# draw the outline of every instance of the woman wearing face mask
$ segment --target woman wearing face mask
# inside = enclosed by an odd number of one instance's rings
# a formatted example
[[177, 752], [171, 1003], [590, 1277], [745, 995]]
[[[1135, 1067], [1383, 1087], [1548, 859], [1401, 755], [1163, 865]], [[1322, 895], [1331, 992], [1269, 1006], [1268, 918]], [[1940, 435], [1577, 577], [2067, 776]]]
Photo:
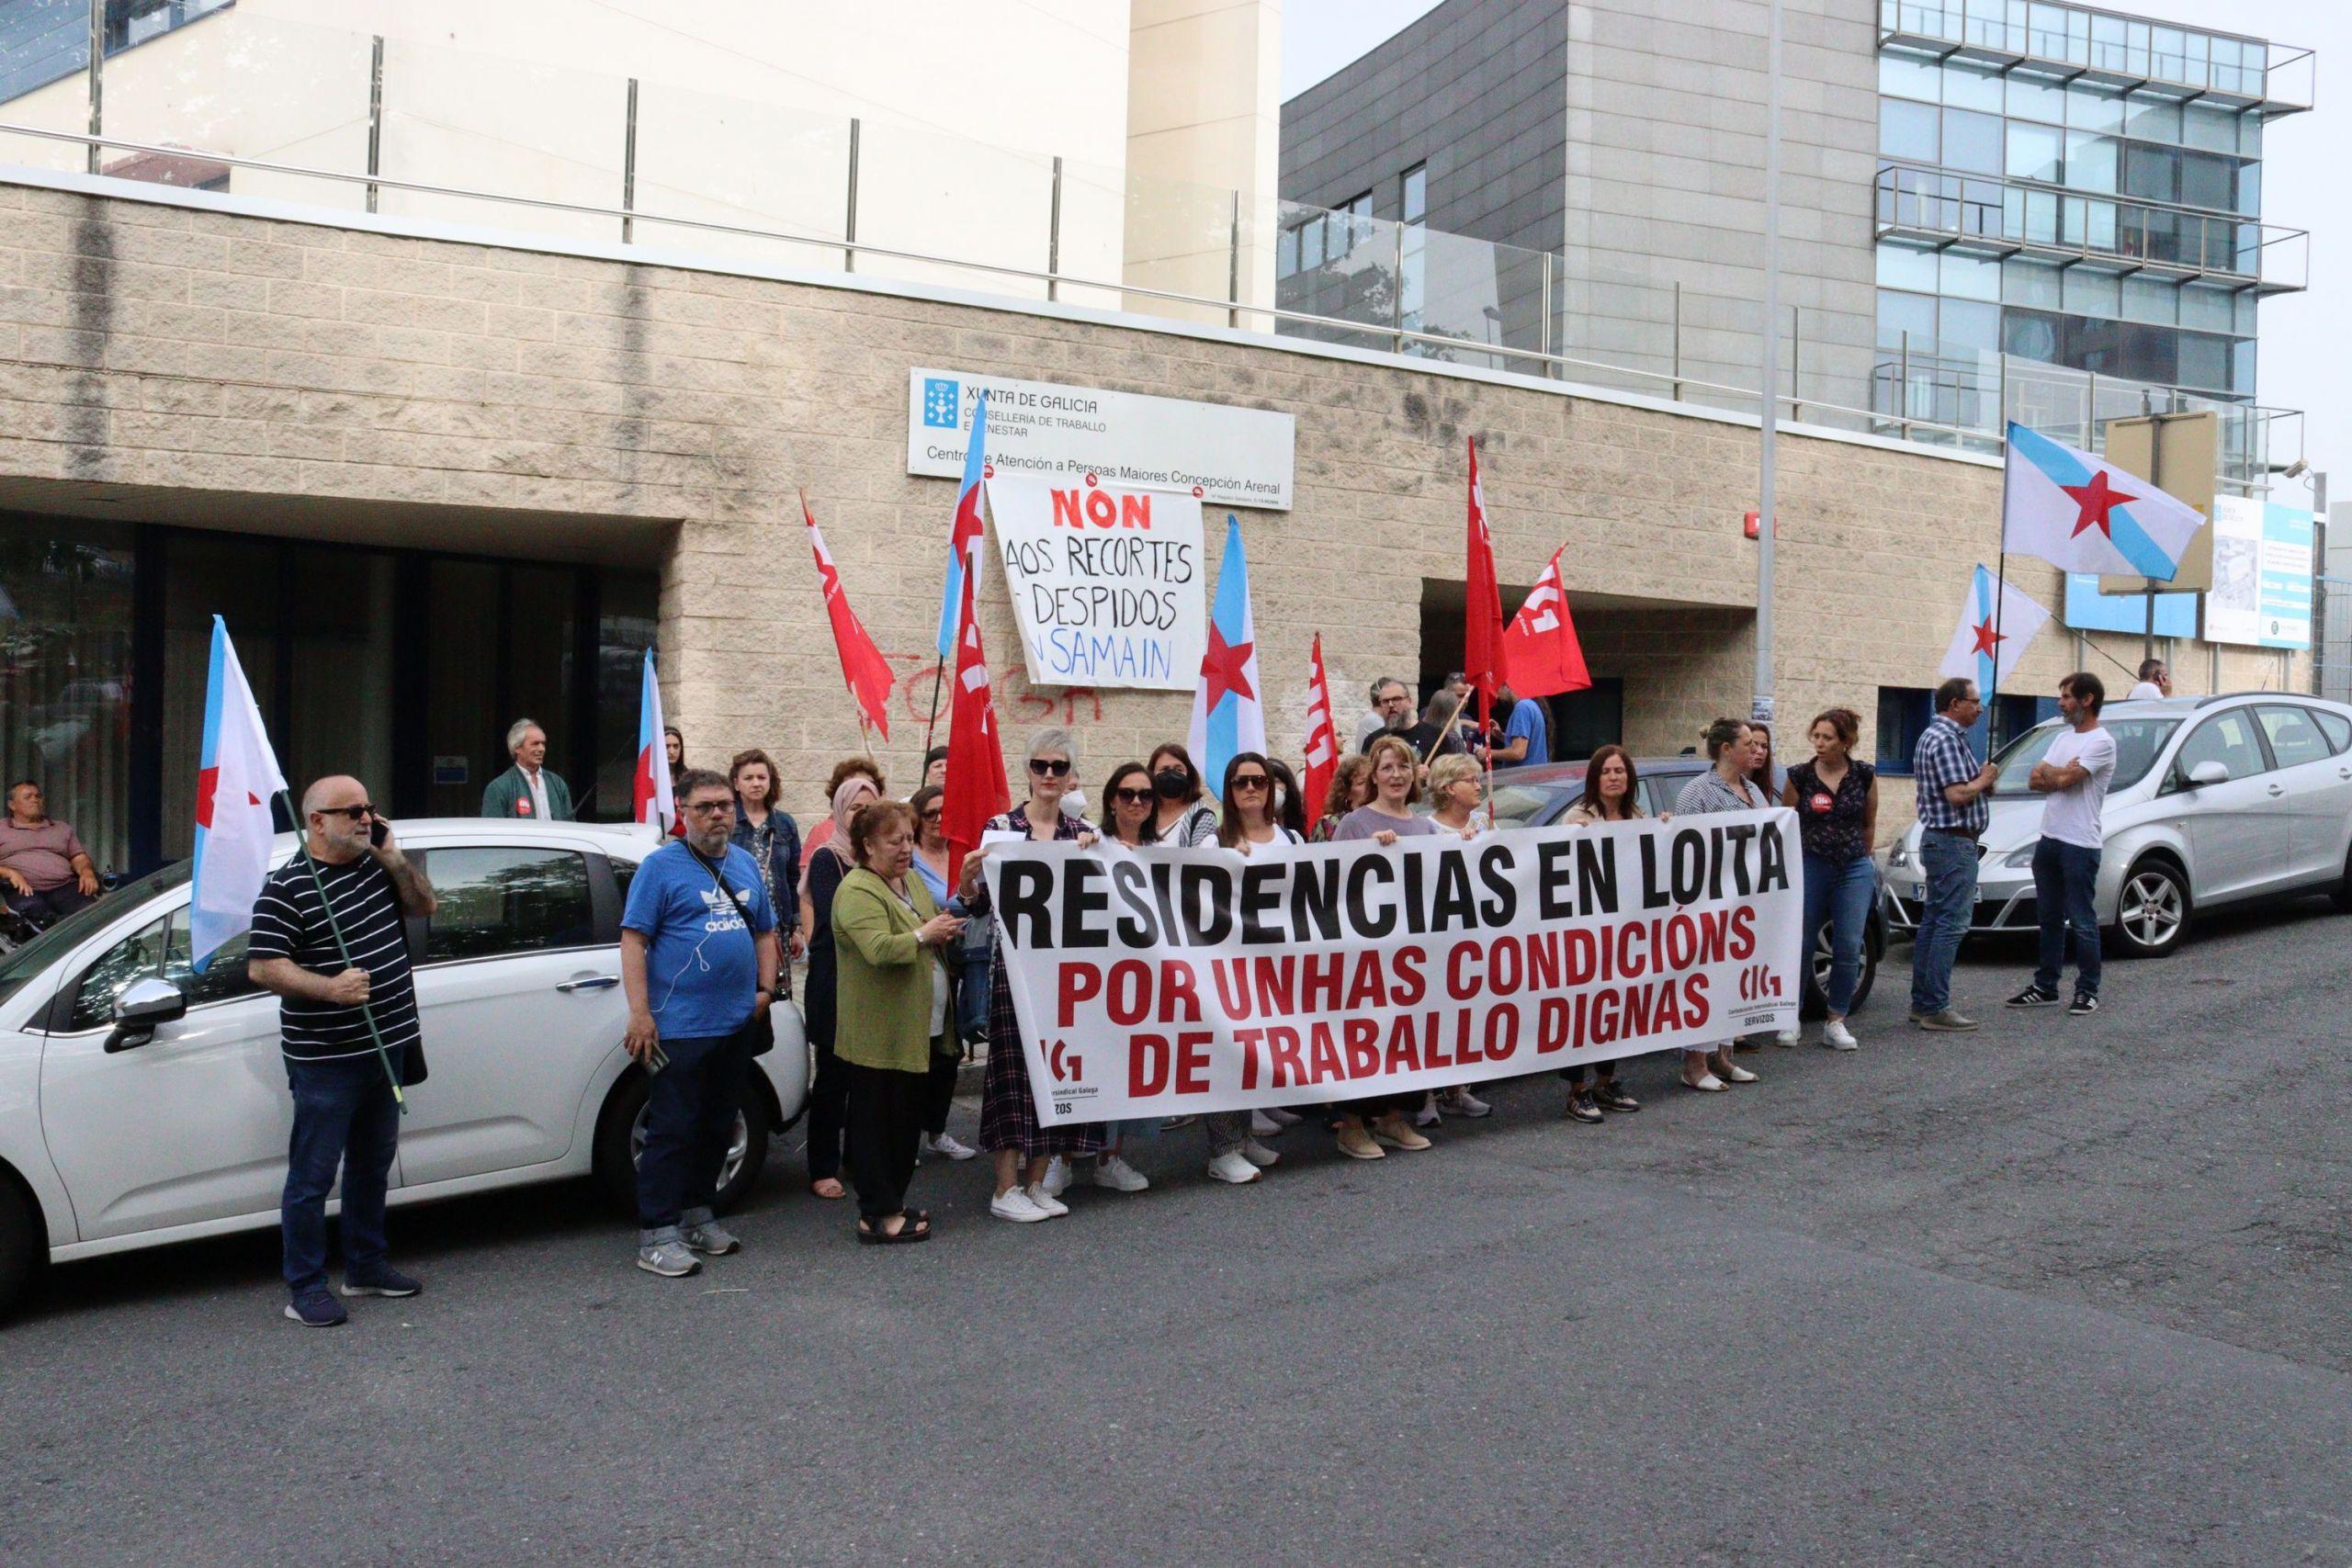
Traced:
[[[1876, 883], [1871, 854], [1875, 837], [1878, 795], [1874, 767], [1850, 755], [1859, 737], [1859, 716], [1846, 707], [1834, 707], [1817, 716], [1808, 729], [1815, 756], [1790, 768], [1782, 802], [1797, 810], [1804, 863], [1804, 960], [1809, 966], [1825, 922], [1830, 931], [1833, 962], [1827, 990], [1824, 1044], [1836, 1050], [1854, 1050], [1859, 1043], [1845, 1022], [1860, 976], [1864, 933]], [[1803, 1038], [1800, 1027], [1780, 1032], [1775, 1043], [1793, 1046]]]
[[[1585, 827], [1600, 822], [1631, 820], [1643, 818], [1634, 761], [1623, 747], [1611, 744], [1599, 748], [1588, 763], [1583, 795], [1562, 818], [1563, 826]], [[1562, 1069], [1561, 1075], [1569, 1087], [1566, 1116], [1583, 1122], [1600, 1122], [1604, 1111], [1631, 1112], [1640, 1110], [1639, 1101], [1621, 1089], [1616, 1077], [1617, 1062], [1610, 1059], [1589, 1066], [1580, 1065]], [[1588, 1087], [1588, 1079], [1598, 1074], [1597, 1080]]]
[[[1069, 1213], [1068, 1208], [1042, 1186], [1051, 1158], [1098, 1155], [1104, 1144], [1101, 1123], [1043, 1125], [1039, 1121], [1003, 958], [1002, 931], [991, 966], [989, 1041], [983, 1100], [980, 1146], [992, 1155], [996, 1175], [990, 1214], [1013, 1223], [1033, 1223]], [[1017, 832], [1038, 843], [1063, 840], [1091, 844], [1098, 838], [1091, 825], [1063, 814], [1059, 802], [1071, 784], [1075, 745], [1067, 730], [1052, 728], [1034, 734], [1027, 749], [1027, 800], [986, 824], [989, 832]], [[966, 854], [960, 892], [966, 905], [977, 917], [989, 914], [989, 899], [980, 873], [988, 850], [985, 844]]]
[[[1719, 718], [1705, 730], [1702, 748], [1713, 767], [1691, 780], [1677, 797], [1676, 811], [1681, 816], [1763, 808], [1770, 805], [1770, 796], [1752, 782], [1758, 766], [1769, 767], [1764, 742], [1751, 725], [1733, 718]], [[1732, 1063], [1732, 1041], [1724, 1041], [1707, 1050], [1685, 1050], [1681, 1080], [1687, 1088], [1712, 1092], [1724, 1090], [1727, 1083], [1743, 1084], [1757, 1082], [1757, 1075]]]
[[842, 1199], [847, 1191], [840, 1179], [846, 1126], [848, 1076], [834, 1049], [837, 1022], [836, 951], [831, 927], [831, 911], [838, 890], [853, 866], [847, 828], [862, 807], [880, 797], [877, 779], [846, 762], [834, 770], [842, 777], [832, 795], [828, 835], [804, 869], [798, 904], [809, 920], [805, 1025], [816, 1064], [808, 1106], [808, 1179], [811, 1194], [829, 1201]]
[[[1419, 759], [1410, 743], [1397, 735], [1385, 735], [1374, 738], [1363, 754], [1370, 763], [1374, 793], [1369, 803], [1348, 813], [1333, 834], [1333, 842], [1368, 841], [1382, 848], [1393, 847], [1402, 838], [1435, 835], [1446, 831], [1430, 819], [1415, 815], [1409, 808], [1419, 795]], [[1338, 1106], [1338, 1147], [1352, 1158], [1383, 1158], [1386, 1148], [1422, 1151], [1432, 1145], [1410, 1126], [1399, 1103], [1387, 1097], [1375, 1097]]]
[[1216, 810], [1204, 800], [1201, 776], [1183, 745], [1165, 742], [1152, 752], [1148, 764], [1158, 799], [1151, 827], [1156, 843], [1193, 848], [1211, 841], [1216, 838]]
[[[1427, 793], [1434, 807], [1430, 820], [1442, 829], [1470, 840], [1487, 827], [1479, 818], [1479, 808], [1484, 798], [1484, 775], [1480, 763], [1465, 753], [1439, 756], [1428, 766]], [[1413, 1117], [1415, 1126], [1427, 1129], [1442, 1124], [1443, 1114], [1452, 1113], [1470, 1120], [1491, 1115], [1492, 1106], [1473, 1094], [1465, 1085], [1425, 1094]]]
[[1274, 777], [1274, 814], [1278, 821], [1302, 842], [1306, 840], [1309, 825], [1306, 814], [1306, 804], [1296, 777], [1289, 766], [1280, 759], [1269, 759], [1267, 766]]
[[1312, 842], [1328, 842], [1333, 840], [1341, 821], [1352, 811], [1369, 803], [1374, 794], [1371, 760], [1367, 754], [1358, 753], [1339, 760], [1326, 798], [1319, 806], [1323, 813], [1308, 834]]

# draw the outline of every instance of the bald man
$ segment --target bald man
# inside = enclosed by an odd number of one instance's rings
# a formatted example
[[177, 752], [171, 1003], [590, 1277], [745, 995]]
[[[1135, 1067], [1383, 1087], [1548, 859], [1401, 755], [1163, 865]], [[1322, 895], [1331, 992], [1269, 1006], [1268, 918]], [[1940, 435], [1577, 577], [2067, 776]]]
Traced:
[[403, 1086], [423, 1081], [425, 1066], [401, 919], [432, 914], [435, 897], [421, 871], [409, 863], [358, 779], [332, 775], [311, 784], [302, 800], [306, 834], [303, 852], [266, 879], [256, 902], [248, 949], [248, 977], [281, 998], [281, 1046], [296, 1108], [281, 1211], [288, 1318], [309, 1326], [340, 1325], [348, 1315], [327, 1288], [325, 1201], [343, 1169], [344, 1296], [410, 1297], [422, 1285], [388, 1265], [384, 1216], [389, 1173], [396, 1150], [399, 1115], [378, 1037]]

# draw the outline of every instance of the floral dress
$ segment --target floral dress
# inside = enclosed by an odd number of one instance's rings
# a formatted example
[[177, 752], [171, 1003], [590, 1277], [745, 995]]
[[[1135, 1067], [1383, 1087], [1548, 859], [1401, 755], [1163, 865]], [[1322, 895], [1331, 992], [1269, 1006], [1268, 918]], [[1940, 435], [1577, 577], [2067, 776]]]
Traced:
[[[1100, 1122], [1046, 1126], [1039, 1122], [1021, 1031], [1005, 973], [1005, 942], [1000, 926], [989, 974], [989, 1044], [984, 1080], [979, 1146], [986, 1151], [1014, 1150], [1025, 1160], [1056, 1156], [1086, 1156], [1099, 1153], [1105, 1145], [1104, 1127]], [[989, 832], [1015, 831], [1029, 837], [1032, 828], [1024, 803], [988, 822]], [[1090, 824], [1057, 812], [1055, 840], [1072, 840], [1097, 830]], [[985, 883], [968, 906], [978, 915], [990, 913]]]

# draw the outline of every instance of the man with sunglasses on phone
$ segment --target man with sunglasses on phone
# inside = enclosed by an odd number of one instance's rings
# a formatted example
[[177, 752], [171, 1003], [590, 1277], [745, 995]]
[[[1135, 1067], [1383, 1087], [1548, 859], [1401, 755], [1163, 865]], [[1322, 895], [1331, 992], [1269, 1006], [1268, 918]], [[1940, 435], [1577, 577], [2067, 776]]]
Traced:
[[303, 795], [304, 850], [265, 881], [254, 908], [247, 954], [248, 977], [280, 998], [281, 1041], [295, 1111], [280, 1215], [288, 1318], [309, 1326], [337, 1326], [348, 1314], [327, 1289], [325, 1202], [341, 1166], [345, 1296], [412, 1297], [422, 1286], [386, 1261], [385, 1202], [400, 1121], [387, 1065], [403, 1086], [422, 1081], [425, 1071], [402, 917], [431, 915], [436, 900], [423, 873], [406, 858], [358, 779], [332, 775], [313, 783]]

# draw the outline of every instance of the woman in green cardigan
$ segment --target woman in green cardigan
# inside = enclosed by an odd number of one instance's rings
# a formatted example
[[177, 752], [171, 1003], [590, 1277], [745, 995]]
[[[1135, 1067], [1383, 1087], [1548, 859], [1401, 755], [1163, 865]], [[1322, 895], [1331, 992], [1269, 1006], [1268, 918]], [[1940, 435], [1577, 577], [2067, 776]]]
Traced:
[[965, 920], [941, 913], [922, 879], [911, 874], [917, 825], [910, 807], [897, 801], [875, 801], [857, 810], [847, 833], [856, 867], [844, 877], [834, 897], [831, 917], [836, 952], [837, 1019], [834, 1052], [848, 1069], [848, 1164], [860, 1207], [859, 1242], [878, 1245], [925, 1241], [932, 1232], [928, 1214], [903, 1205], [928, 1108], [932, 1056], [945, 1048], [947, 983], [938, 951], [959, 937]]

